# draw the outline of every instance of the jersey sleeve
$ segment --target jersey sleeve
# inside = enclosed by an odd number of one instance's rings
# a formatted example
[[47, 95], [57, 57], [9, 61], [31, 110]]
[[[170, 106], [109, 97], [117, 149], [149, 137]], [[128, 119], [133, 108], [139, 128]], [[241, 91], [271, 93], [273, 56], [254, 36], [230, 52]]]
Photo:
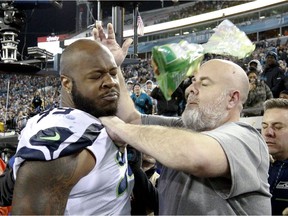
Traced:
[[17, 169], [23, 161], [28, 160], [48, 161], [76, 153], [93, 144], [101, 132], [103, 127], [97, 119], [86, 113], [79, 110], [68, 108], [56, 108], [52, 110], [49, 110], [39, 114], [28, 120], [26, 127], [22, 130], [19, 141], [15, 157], [15, 162], [14, 167]]

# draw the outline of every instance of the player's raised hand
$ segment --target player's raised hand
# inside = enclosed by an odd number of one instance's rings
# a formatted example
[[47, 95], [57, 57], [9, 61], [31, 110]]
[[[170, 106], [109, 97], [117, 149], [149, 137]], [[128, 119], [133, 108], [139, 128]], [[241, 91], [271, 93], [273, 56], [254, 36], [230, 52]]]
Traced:
[[96, 23], [96, 27], [94, 29], [93, 27], [92, 33], [95, 40], [97, 40], [107, 47], [110, 50], [114, 57], [117, 65], [120, 66], [123, 62], [128, 52], [128, 49], [131, 44], [134, 41], [130, 38], [126, 39], [123, 44], [122, 47], [118, 44], [115, 38], [115, 33], [113, 27], [114, 26], [110, 23], [107, 24], [107, 36], [106, 36], [103, 28], [100, 23]]

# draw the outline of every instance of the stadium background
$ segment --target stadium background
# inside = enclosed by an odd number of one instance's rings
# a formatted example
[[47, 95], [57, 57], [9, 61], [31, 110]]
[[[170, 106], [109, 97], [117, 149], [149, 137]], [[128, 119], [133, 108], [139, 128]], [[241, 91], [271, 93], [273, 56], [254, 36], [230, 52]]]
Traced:
[[[1, 157], [6, 160], [17, 144], [17, 137], [19, 132], [29, 117], [36, 110], [33, 110], [33, 100], [38, 91], [42, 99], [44, 109], [59, 105], [59, 96], [60, 84], [57, 76], [59, 59], [66, 40], [84, 37], [90, 37], [91, 27], [100, 15], [96, 13], [99, 7], [98, 2], [94, 1], [82, 1], [56, 1], [62, 5], [60, 8], [49, 4], [44, 6], [40, 4], [26, 6], [24, 1], [15, 5], [25, 12], [27, 16], [27, 19], [19, 34], [20, 43], [18, 47], [18, 53], [17, 57], [19, 62], [24, 62], [36, 67], [39, 67], [44, 74], [48, 71], [54, 71], [53, 75], [37, 76], [18, 75], [22, 73], [21, 68], [15, 73], [9, 73], [0, 69], [1, 74], [0, 93], [0, 128], [1, 131], [0, 138]], [[167, 22], [195, 15], [200, 12], [206, 13], [253, 1], [213, 1], [199, 0], [197, 1], [182, 1], [175, 3], [171, 1], [145, 1], [139, 3], [138, 8], [145, 26]], [[211, 33], [214, 27], [226, 17], [211, 22], [197, 25], [191, 27], [192, 30], [187, 34], [181, 29], [177, 29], [173, 32], [169, 31], [136, 37], [139, 44], [138, 50], [144, 43], [145, 47], [135, 57], [132, 50], [129, 57], [136, 60], [133, 65], [128, 65], [123, 70], [127, 79], [137, 76], [141, 76], [142, 82], [148, 79], [155, 80], [152, 69], [149, 63], [151, 48], [157, 42], [165, 43], [169, 42], [178, 41], [190, 35], [191, 39], [196, 33], [205, 31]], [[232, 18], [238, 19], [238, 24], [244, 25], [248, 28], [255, 22], [271, 23], [279, 20], [280, 24], [283, 17], [286, 17], [287, 13], [288, 2], [281, 4], [282, 10], [276, 9], [262, 9], [258, 11], [256, 17], [250, 17], [246, 15], [246, 19], [242, 18], [244, 14], [238, 14]], [[267, 43], [272, 46], [282, 45], [286, 45], [288, 32], [288, 25], [281, 25], [281, 26], [260, 32], [252, 32], [250, 36], [251, 40], [257, 44]], [[125, 15], [123, 19], [123, 28], [130, 28], [133, 24], [133, 11], [136, 2], [121, 1], [116, 4], [109, 1], [103, 1], [101, 4], [101, 20], [104, 25], [112, 21], [112, 9], [116, 7], [125, 8]], [[45, 52], [44, 47], [56, 47], [56, 52], [50, 50]], [[253, 119], [252, 123], [256, 125], [259, 123], [257, 119]], [[263, 19], [264, 13], [267, 10], [271, 12], [264, 15], [266, 15]], [[29, 53], [29, 47], [36, 48]], [[155, 17], [155, 12], [159, 15]], [[191, 8], [188, 11], [184, 9]]]

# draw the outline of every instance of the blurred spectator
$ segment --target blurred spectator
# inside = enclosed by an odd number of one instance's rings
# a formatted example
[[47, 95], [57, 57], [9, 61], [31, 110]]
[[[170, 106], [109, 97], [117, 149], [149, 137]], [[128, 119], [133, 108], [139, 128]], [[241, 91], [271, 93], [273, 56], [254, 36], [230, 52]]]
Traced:
[[150, 95], [152, 91], [155, 87], [152, 80], [147, 80], [145, 84], [144, 90], [150, 97]]
[[284, 90], [280, 92], [279, 98], [281, 98], [288, 99], [288, 90]]
[[153, 185], [157, 187], [157, 182], [160, 175], [159, 174], [157, 171], [157, 164], [155, 159], [149, 155], [143, 153], [142, 156], [142, 166], [143, 170]]
[[284, 49], [280, 49], [279, 52], [279, 60], [283, 60], [287, 65], [288, 57], [287, 52], [287, 48], [286, 48], [283, 46], [282, 48]]
[[152, 101], [152, 114], [156, 113], [157, 100], [152, 97], [151, 98], [151, 93], [155, 87], [155, 86], [152, 80], [147, 80], [144, 87], [144, 91], [149, 95]]
[[278, 61], [277, 63], [278, 58], [277, 53], [273, 51], [269, 51], [266, 56], [266, 65], [264, 70], [262, 74], [261, 75], [261, 80], [264, 80], [271, 90], [274, 98], [278, 98], [281, 91], [285, 89], [284, 84], [284, 75], [282, 71], [279, 66]]
[[33, 106], [36, 111], [36, 112], [40, 112], [42, 109], [42, 99], [41, 99], [39, 91], [38, 90], [35, 94], [35, 95], [32, 102]]
[[133, 92], [131, 96], [132, 99], [135, 105], [136, 109], [140, 112], [144, 114], [152, 114], [152, 101], [149, 95], [143, 92], [140, 84], [139, 83], [135, 83], [133, 87]]
[[30, 115], [26, 113], [22, 110], [20, 110], [16, 118], [17, 126], [17, 128], [16, 128], [18, 131], [19, 132], [25, 127], [29, 116]]
[[259, 60], [255, 59], [251, 60], [248, 64], [248, 71], [252, 70], [256, 70], [256, 71], [258, 74], [259, 76], [263, 71], [262, 66]]
[[133, 81], [129, 80], [126, 82], [126, 86], [129, 93], [130, 91], [130, 95], [132, 95], [133, 91]]
[[288, 71], [287, 64], [284, 60], [279, 60], [279, 62], [278, 60], [279, 66], [282, 71], [284, 75], [284, 79], [283, 77], [284, 83], [284, 88], [287, 89], [288, 89]]
[[163, 94], [161, 90], [158, 86], [156, 86], [151, 93], [151, 97], [157, 100], [157, 113], [158, 115], [171, 116], [177, 116], [181, 114], [181, 103], [184, 99], [184, 94], [181, 88], [179, 87], [175, 90], [171, 96], [171, 98], [168, 102], [166, 99]]
[[[156, 189], [158, 184], [158, 180], [160, 176], [160, 175], [157, 171], [157, 163], [155, 159], [149, 155], [142, 153], [142, 168], [146, 175], [149, 180]], [[158, 213], [159, 212], [155, 212], [151, 209], [147, 209], [146, 212], [147, 215], [152, 216]]]
[[287, 65], [285, 61], [281, 60], [279, 60], [278, 63], [280, 68], [285, 76], [288, 76]]
[[271, 201], [272, 211], [272, 215], [282, 215], [283, 210], [288, 207], [287, 197], [288, 197], [287, 183], [288, 179], [288, 124], [287, 126], [288, 118], [288, 100], [279, 98], [277, 99], [272, 99], [265, 102], [264, 107], [264, 113], [262, 123], [262, 134], [268, 146], [269, 152], [272, 156], [270, 165], [269, 170], [269, 176], [268, 181], [270, 185], [270, 192], [272, 195]]
[[243, 106], [244, 110], [243, 111], [244, 116], [258, 116], [262, 115], [263, 111], [263, 103], [267, 100], [273, 97], [272, 93], [270, 89], [266, 84], [265, 82], [258, 79], [258, 73], [255, 68], [250, 67], [250, 71], [247, 74], [247, 75], [249, 79], [249, 92], [248, 97], [246, 101]]

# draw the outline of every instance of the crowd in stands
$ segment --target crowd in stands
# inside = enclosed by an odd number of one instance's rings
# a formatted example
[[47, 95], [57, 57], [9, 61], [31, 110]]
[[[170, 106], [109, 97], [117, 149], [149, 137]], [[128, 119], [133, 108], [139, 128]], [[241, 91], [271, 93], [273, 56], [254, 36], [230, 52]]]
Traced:
[[[222, 1], [224, 0], [204, 1], [200, 0], [194, 2], [192, 4], [188, 4], [192, 2], [186, 2], [184, 7], [179, 3], [174, 3], [174, 7], [167, 7], [163, 8], [163, 12], [159, 12], [155, 13], [155, 11], [144, 11], [141, 15], [143, 21], [145, 26], [147, 26], [166, 22], [185, 18], [201, 14], [210, 12], [215, 11], [215, 7], [218, 10], [223, 9], [241, 4], [243, 4], [243, 1]], [[124, 29], [129, 28], [133, 25], [133, 13], [126, 13], [124, 20]], [[111, 20], [112, 22], [112, 17], [110, 16], [103, 19], [103, 23], [105, 27]], [[89, 31], [86, 36], [91, 36]], [[141, 12], [141, 4], [139, 9]], [[253, 0], [247, 0], [248, 2]], [[165, 13], [165, 9], [167, 10]]]
[[[17, 129], [21, 128], [21, 124], [31, 116], [40, 111], [59, 105], [60, 83], [59, 77], [24, 76], [18, 75], [1, 74], [0, 77], [2, 81], [0, 84], [0, 122], [6, 122], [6, 129], [10, 128]], [[287, 67], [288, 61], [288, 47], [287, 43], [279, 43], [276, 38], [274, 41], [259, 43], [251, 56], [241, 60], [237, 60], [238, 64], [251, 74], [251, 70], [255, 70], [255, 76], [260, 80], [265, 70], [266, 56], [269, 51], [275, 52], [275, 66], [279, 72], [281, 71], [284, 86], [282, 86], [281, 91], [288, 90], [288, 71]], [[128, 65], [122, 68], [122, 70], [126, 80], [130, 82], [131, 88], [136, 83], [140, 85], [142, 91], [145, 92], [146, 88], [146, 83], [148, 80], [154, 87], [147, 92], [150, 95], [155, 86], [157, 88], [157, 81], [154, 75], [150, 60], [141, 60], [139, 64]], [[184, 86], [181, 90], [183, 94], [182, 98], [177, 97], [179, 108], [178, 115], [180, 115], [185, 103], [184, 91], [187, 85]], [[250, 104], [246, 104], [243, 108], [253, 108], [257, 102], [258, 103], [257, 107], [264, 102], [263, 99], [260, 103], [255, 100], [247, 99], [250, 100]], [[36, 94], [41, 98], [42, 102], [40, 107], [36, 107], [33, 103], [33, 100]], [[152, 98], [153, 104], [153, 114], [157, 114], [157, 102], [155, 103], [156, 98]], [[250, 67], [250, 63], [254, 61], [259, 63], [256, 68]], [[206, 60], [215, 57], [213, 55], [207, 55]], [[280, 89], [279, 92], [273, 97], [279, 97]], [[262, 98], [271, 98], [269, 96]], [[270, 89], [271, 91], [271, 86], [268, 85]], [[257, 98], [257, 95], [252, 96]], [[9, 90], [8, 87], [8, 81], [9, 83]]]
[[[8, 74], [1, 74], [0, 77], [1, 81], [0, 86], [0, 122], [6, 122], [6, 129], [15, 129], [23, 126], [16, 124], [20, 124], [36, 113], [42, 110], [47, 109], [53, 106], [57, 106], [59, 102], [59, 90], [60, 82], [58, 77], [27, 76], [22, 75]], [[34, 98], [37, 94], [40, 97], [42, 102], [40, 107], [36, 106]]]
[[[235, 61], [246, 71], [250, 81], [254, 80], [258, 85], [251, 83], [251, 87], [247, 101], [244, 105], [245, 112], [242, 116], [260, 116], [263, 112], [263, 105], [264, 101], [273, 97], [275, 98], [279, 97], [280, 93], [288, 89], [288, 71], [287, 67], [288, 59], [288, 46], [287, 41], [280, 41], [278, 37], [277, 39], [261, 41], [257, 44], [255, 51], [247, 58], [239, 60], [233, 59]], [[132, 85], [136, 83], [142, 84], [142, 90], [145, 91], [146, 81], [149, 80], [153, 80], [153, 85], [157, 87], [157, 82], [155, 82], [155, 78], [149, 61], [143, 60], [140, 64], [126, 66], [123, 70], [125, 77]], [[204, 61], [216, 57], [212, 55], [206, 55]], [[183, 95], [179, 107], [185, 105], [185, 99]], [[157, 108], [157, 102], [155, 108], [155, 114], [161, 114]], [[186, 88], [181, 88], [184, 93]], [[250, 111], [246, 113], [246, 109], [250, 109]], [[152, 98], [157, 100], [154, 95]], [[215, 56], [217, 57], [224, 58], [220, 56]], [[177, 113], [180, 115], [181, 111]]]
[[187, 7], [182, 9], [178, 11], [177, 10], [169, 15], [168, 17], [160, 19], [155, 21], [154, 24], [162, 23], [170, 21], [184, 18], [201, 14], [206, 13], [213, 11], [215, 11], [215, 7], [218, 10], [234, 6], [244, 3], [241, 1], [229, 1], [215, 0], [213, 1], [199, 1], [197, 2], [192, 6]]

